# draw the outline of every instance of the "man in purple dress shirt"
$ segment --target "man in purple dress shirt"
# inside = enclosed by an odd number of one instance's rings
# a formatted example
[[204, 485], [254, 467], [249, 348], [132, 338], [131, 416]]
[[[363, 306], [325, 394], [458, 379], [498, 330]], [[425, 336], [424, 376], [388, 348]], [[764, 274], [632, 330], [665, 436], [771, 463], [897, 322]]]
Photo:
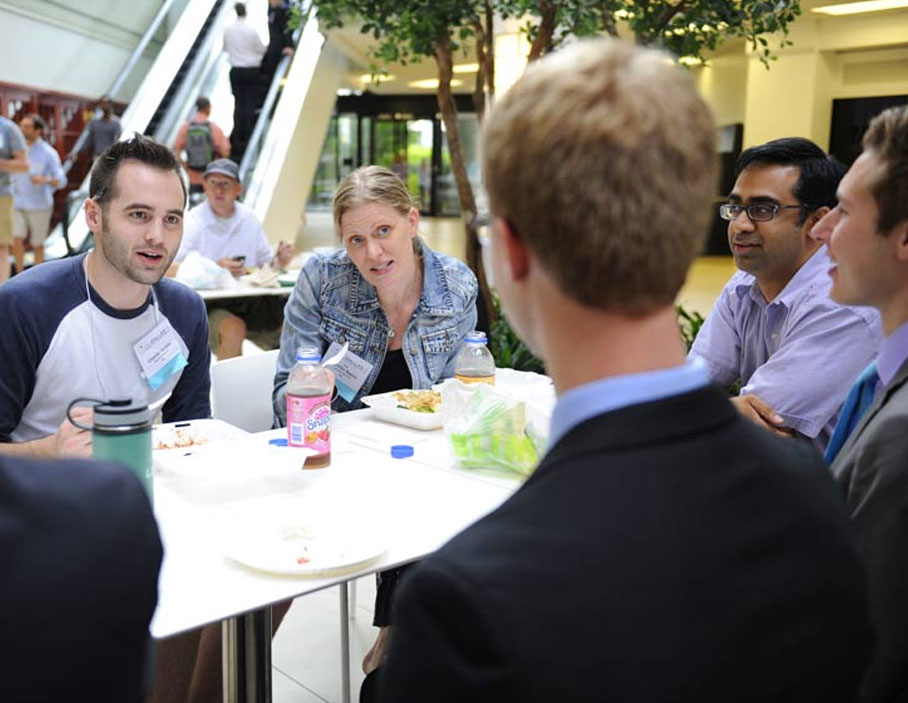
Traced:
[[810, 236], [811, 228], [836, 206], [836, 189], [845, 168], [811, 141], [801, 138], [784, 138], [745, 150], [736, 163], [737, 180], [720, 213], [728, 222], [728, 242], [739, 271], [729, 280], [691, 348], [690, 356], [705, 360], [712, 380], [726, 387], [741, 386], [735, 405], [745, 416], [779, 435], [810, 437], [821, 452], [830, 438], [845, 394], [858, 374], [878, 353], [881, 341], [878, 317], [872, 309], [842, 307], [829, 299], [829, 258], [824, 245]]
[[908, 701], [908, 479], [908, 268], [908, 106], [886, 110], [872, 121], [863, 140], [864, 151], [839, 185], [839, 204], [813, 230], [814, 237], [828, 245], [831, 262], [827, 270], [832, 282], [831, 297], [838, 302], [851, 305], [870, 305], [879, 310], [886, 338], [876, 364], [879, 377], [876, 398], [841, 449], [831, 467], [844, 494], [847, 509], [853, 521], [853, 532], [868, 575], [871, 617], [878, 635], [874, 659], [863, 680], [859, 701]]

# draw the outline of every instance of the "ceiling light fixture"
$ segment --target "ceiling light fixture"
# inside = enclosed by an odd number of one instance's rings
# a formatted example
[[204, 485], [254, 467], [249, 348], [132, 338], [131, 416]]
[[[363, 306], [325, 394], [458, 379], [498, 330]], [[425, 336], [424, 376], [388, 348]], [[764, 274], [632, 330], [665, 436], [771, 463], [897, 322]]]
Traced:
[[[423, 80], [412, 81], [408, 83], [408, 86], [412, 88], [423, 89], [437, 89], [439, 84], [438, 79], [425, 79]], [[453, 78], [450, 82], [451, 87], [458, 87], [462, 85], [462, 81]]]
[[841, 4], [820, 6], [812, 9], [812, 12], [836, 16], [855, 14], [888, 10], [901, 9], [908, 7], [908, 0], [866, 0], [859, 2], [853, 2]]

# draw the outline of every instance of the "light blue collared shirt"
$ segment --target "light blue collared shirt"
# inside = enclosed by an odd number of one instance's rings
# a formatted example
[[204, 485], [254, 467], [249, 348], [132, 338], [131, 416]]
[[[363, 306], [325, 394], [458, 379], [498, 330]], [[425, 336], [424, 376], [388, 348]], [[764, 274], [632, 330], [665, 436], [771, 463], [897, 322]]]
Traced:
[[[12, 190], [15, 210], [43, 210], [53, 207], [53, 192], [67, 185], [67, 178], [63, 170], [59, 156], [54, 148], [48, 143], [39, 137], [27, 150], [27, 156], [29, 163], [29, 172], [12, 174]], [[57, 186], [53, 187], [48, 184], [34, 185], [30, 179], [32, 175], [39, 175], [58, 180]]]
[[832, 280], [827, 273], [831, 265], [826, 248], [822, 246], [804, 263], [773, 301], [766, 301], [753, 275], [740, 271], [733, 275], [722, 291], [692, 346], [689, 357], [700, 357], [706, 361], [710, 377], [726, 388], [739, 381], [743, 384], [740, 395], [756, 394], [785, 419], [785, 424], [812, 439], [822, 452], [833, 431], [843, 402], [853, 381], [878, 354], [882, 345], [882, 333], [878, 313], [873, 308], [840, 306], [828, 298]]
[[888, 337], [884, 341], [877, 363], [877, 370], [880, 378], [880, 382], [884, 387], [891, 383], [899, 369], [908, 357], [908, 321], [898, 328]]
[[548, 448], [552, 447], [572, 429], [590, 418], [631, 405], [654, 401], [692, 391], [710, 384], [706, 364], [701, 359], [692, 359], [682, 365], [660, 370], [604, 378], [569, 390], [558, 399], [551, 418]]

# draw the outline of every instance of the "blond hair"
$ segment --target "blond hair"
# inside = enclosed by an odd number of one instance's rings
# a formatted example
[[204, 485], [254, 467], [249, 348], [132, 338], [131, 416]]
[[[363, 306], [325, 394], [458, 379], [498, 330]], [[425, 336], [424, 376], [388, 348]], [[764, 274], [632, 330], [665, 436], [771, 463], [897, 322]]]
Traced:
[[709, 109], [697, 94], [689, 76], [662, 53], [612, 39], [579, 42], [530, 65], [515, 85], [496, 103], [483, 128], [484, 175], [493, 215], [506, 219], [538, 258], [563, 292], [584, 305], [640, 317], [673, 302], [690, 264], [702, 248], [716, 186], [717, 162], [715, 128]]
[[340, 222], [343, 215], [348, 211], [366, 203], [374, 202], [389, 206], [403, 216], [407, 216], [412, 208], [416, 205], [404, 182], [389, 169], [381, 166], [366, 166], [357, 169], [342, 179], [335, 191], [332, 204], [334, 225], [337, 236], [341, 238], [341, 229]]

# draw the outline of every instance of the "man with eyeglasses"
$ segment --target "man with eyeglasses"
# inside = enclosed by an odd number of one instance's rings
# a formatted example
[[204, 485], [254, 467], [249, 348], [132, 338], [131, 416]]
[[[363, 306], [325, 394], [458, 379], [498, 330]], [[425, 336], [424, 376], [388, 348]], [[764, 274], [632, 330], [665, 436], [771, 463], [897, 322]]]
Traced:
[[759, 425], [781, 436], [810, 438], [821, 452], [828, 443], [846, 393], [855, 378], [878, 352], [882, 341], [878, 315], [872, 309], [844, 307], [829, 299], [828, 256], [825, 246], [810, 236], [811, 228], [836, 205], [836, 189], [845, 167], [811, 141], [801, 138], [782, 138], [743, 151], [736, 164], [737, 179], [726, 203], [720, 206], [720, 214], [728, 223], [728, 240], [738, 271], [726, 284], [691, 349], [690, 356], [704, 359], [712, 380], [730, 389], [740, 384], [740, 393], [732, 400], [739, 411]]
[[[249, 272], [248, 268], [274, 263], [278, 269], [285, 269], [296, 252], [291, 244], [280, 242], [275, 253], [269, 243], [261, 224], [253, 211], [238, 200], [242, 190], [238, 164], [224, 157], [211, 162], [203, 173], [202, 184], [206, 199], [186, 215], [182, 244], [168, 275], [175, 275], [179, 265], [192, 251], [214, 261], [237, 278]], [[279, 330], [283, 320], [283, 301], [256, 299], [246, 299], [241, 301], [209, 307], [210, 342], [212, 351], [220, 360], [242, 355], [242, 343], [250, 331], [261, 346], [275, 348], [279, 340]]]

